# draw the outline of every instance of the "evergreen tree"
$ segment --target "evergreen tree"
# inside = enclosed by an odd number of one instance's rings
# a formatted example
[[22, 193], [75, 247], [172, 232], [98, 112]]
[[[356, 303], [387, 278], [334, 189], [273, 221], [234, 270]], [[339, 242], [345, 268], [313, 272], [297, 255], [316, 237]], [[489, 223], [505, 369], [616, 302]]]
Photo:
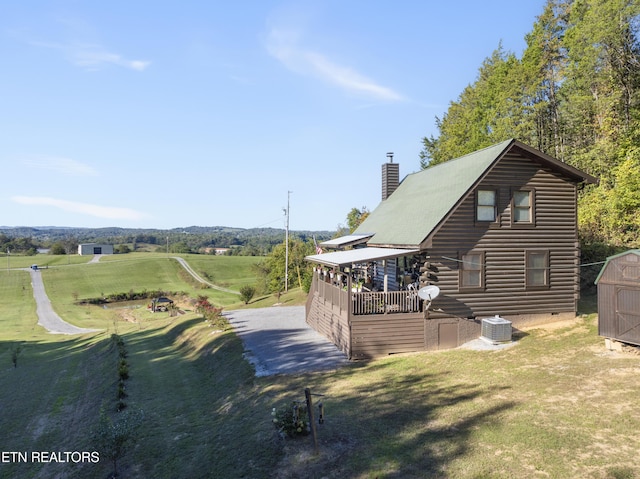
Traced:
[[527, 45], [521, 59], [499, 47], [480, 66], [477, 80], [465, 88], [457, 100], [452, 102], [442, 118], [436, 118], [439, 136], [422, 139], [420, 162], [423, 169], [513, 137], [600, 178], [600, 185], [587, 187], [579, 198], [580, 215], [579, 222], [581, 238], [622, 246], [639, 246], [638, 203], [633, 199], [640, 197], [638, 150], [636, 146], [640, 141], [640, 45], [637, 38], [640, 21], [640, 0], [548, 0], [526, 38]]

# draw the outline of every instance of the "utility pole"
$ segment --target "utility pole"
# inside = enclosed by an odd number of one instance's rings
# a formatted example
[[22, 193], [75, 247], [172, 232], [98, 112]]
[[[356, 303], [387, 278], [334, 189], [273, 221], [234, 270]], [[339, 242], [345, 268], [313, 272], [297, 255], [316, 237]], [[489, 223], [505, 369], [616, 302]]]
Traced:
[[287, 194], [288, 195], [287, 202], [287, 207], [284, 211], [286, 216], [285, 253], [285, 292], [288, 292], [288, 279], [289, 247], [289, 228], [290, 206], [290, 197], [291, 191], [288, 191]]

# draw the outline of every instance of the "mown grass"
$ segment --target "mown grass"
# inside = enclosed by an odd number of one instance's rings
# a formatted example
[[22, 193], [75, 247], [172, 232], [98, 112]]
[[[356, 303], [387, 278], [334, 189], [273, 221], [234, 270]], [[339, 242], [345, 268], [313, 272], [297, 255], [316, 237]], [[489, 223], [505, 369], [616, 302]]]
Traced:
[[[214, 304], [225, 308], [231, 304], [235, 308], [242, 306], [238, 295], [210, 288], [203, 289], [200, 284], [194, 281], [176, 260], [161, 254], [143, 253], [134, 253], [125, 255], [105, 255], [99, 263], [91, 264], [64, 264], [43, 269], [38, 274], [42, 275], [48, 295], [57, 313], [68, 321], [81, 327], [100, 328], [110, 325], [122, 317], [117, 312], [97, 306], [78, 306], [78, 302], [84, 299], [104, 297], [114, 293], [138, 292], [159, 290], [171, 292], [185, 292], [191, 299], [203, 294]], [[209, 270], [223, 283], [233, 285], [243, 282], [255, 281], [251, 266], [261, 259], [254, 257], [219, 257], [209, 256], [197, 261], [196, 271]], [[29, 285], [29, 273], [13, 269], [9, 271], [0, 270], [0, 274], [23, 276]], [[7, 297], [18, 298], [15, 294], [9, 293]], [[38, 322], [33, 308], [34, 324]], [[31, 292], [29, 286], [26, 288], [28, 297]]]
[[6, 254], [0, 256], [0, 269], [27, 268], [34, 264], [38, 265], [40, 267], [58, 266], [69, 265], [84, 264], [88, 262], [92, 259], [92, 256], [81, 256], [76, 254], [68, 255], [60, 255], [38, 254], [33, 256], [29, 256], [10, 254], [8, 258]]
[[0, 313], [1, 335], [2, 339], [14, 340], [24, 340], [40, 333], [40, 329], [37, 325], [36, 305], [33, 299], [33, 293], [29, 272], [15, 270], [5, 271], [0, 271]]
[[310, 456], [310, 448], [290, 447], [281, 467], [291, 472], [283, 477], [320, 477], [335, 478], [411, 477], [500, 478], [522, 477], [589, 478], [640, 477], [640, 469], [632, 453], [640, 448], [640, 440], [635, 432], [640, 425], [640, 404], [633, 399], [640, 393], [640, 384], [634, 379], [640, 370], [640, 358], [632, 354], [610, 353], [604, 350], [602, 339], [596, 335], [595, 322], [592, 315], [560, 330], [532, 330], [510, 349], [495, 352], [462, 350], [394, 357], [353, 366], [333, 374], [266, 384], [265, 389], [280, 398], [307, 385], [324, 395], [328, 422], [320, 428], [321, 446], [318, 456]]
[[264, 259], [260, 257], [244, 256], [221, 256], [187, 254], [179, 255], [186, 260], [196, 272], [213, 284], [238, 291], [242, 285], [254, 285], [256, 276], [255, 265]]
[[[117, 326], [128, 347], [131, 378], [127, 381], [128, 407], [145, 410], [145, 420], [120, 463], [123, 477], [185, 478], [190, 477], [251, 478], [509, 478], [532, 477], [613, 479], [640, 477], [640, 467], [635, 459], [639, 447], [640, 395], [640, 355], [608, 352], [597, 335], [595, 314], [588, 314], [560, 328], [538, 328], [521, 333], [514, 347], [499, 351], [459, 350], [396, 356], [370, 362], [357, 362], [333, 372], [256, 378], [243, 357], [242, 343], [231, 330], [217, 331], [192, 312], [176, 318], [158, 314], [139, 323], [121, 322]], [[0, 354], [0, 411], [0, 430], [9, 432], [2, 439], [2, 450], [91, 450], [90, 428], [97, 421], [100, 404], [115, 404], [116, 375], [108, 353], [110, 332], [76, 338], [46, 335], [35, 328], [23, 289], [28, 273], [8, 279], [12, 272], [0, 276], [1, 333]], [[307, 386], [325, 406], [325, 423], [318, 426], [319, 448], [315, 452], [311, 438], [281, 440], [271, 422], [271, 408], [302, 399]], [[111, 467], [105, 460], [97, 464], [0, 464], [0, 477], [106, 477]], [[8, 349], [18, 341], [25, 346], [17, 369], [12, 367]], [[171, 269], [165, 265], [146, 271], [171, 278]], [[112, 271], [114, 288], [122, 285], [121, 269]], [[61, 299], [70, 294], [57, 287]], [[100, 281], [108, 285], [108, 275]]]
[[[55, 310], [75, 324], [105, 328], [101, 333], [79, 337], [50, 335], [38, 326], [28, 272], [13, 270], [0, 273], [0, 315], [0, 383], [4, 385], [0, 397], [0, 429], [11, 432], [3, 437], [1, 451], [92, 451], [91, 429], [96, 426], [101, 405], [115, 411], [117, 375], [112, 356], [107, 352], [111, 346], [110, 334], [117, 332], [124, 338], [129, 352], [130, 377], [127, 381], [127, 405], [145, 411], [145, 422], [121, 467], [127, 477], [231, 477], [244, 468], [232, 452], [248, 444], [256, 451], [263, 445], [254, 432], [272, 433], [270, 424], [257, 420], [234, 438], [227, 437], [220, 413], [239, 415], [254, 411], [261, 415], [252, 405], [258, 395], [253, 382], [253, 371], [243, 359], [241, 343], [231, 330], [212, 332], [210, 325], [192, 311], [175, 318], [163, 313], [153, 315], [143, 309], [129, 316], [134, 322], [125, 321], [112, 310], [74, 304], [77, 298], [100, 296], [112, 292], [147, 289], [187, 290], [191, 293], [202, 293], [180, 279], [181, 268], [174, 259], [142, 257], [129, 260], [46, 269], [41, 272]], [[0, 463], [0, 477], [106, 477], [112, 467], [104, 457], [99, 464]], [[260, 461], [249, 461], [250, 470], [260, 470], [259, 476], [265, 476], [270, 460], [278, 455], [265, 452]], [[18, 344], [21, 348], [16, 369], [11, 362], [11, 354]], [[245, 261], [232, 271], [249, 271]], [[216, 468], [227, 472], [220, 476], [209, 473]]]

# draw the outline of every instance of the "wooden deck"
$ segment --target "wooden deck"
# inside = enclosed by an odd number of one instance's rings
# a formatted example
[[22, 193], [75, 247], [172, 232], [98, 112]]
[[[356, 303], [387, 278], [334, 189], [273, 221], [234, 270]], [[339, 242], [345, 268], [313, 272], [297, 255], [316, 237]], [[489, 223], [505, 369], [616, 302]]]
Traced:
[[311, 327], [329, 339], [351, 359], [360, 359], [373, 358], [393, 354], [429, 350], [446, 349], [457, 346], [480, 335], [479, 322], [448, 317], [428, 318], [422, 310], [422, 302], [414, 291], [372, 292], [349, 292], [351, 284], [345, 289], [323, 281], [318, 276], [314, 276], [306, 306], [306, 320]]

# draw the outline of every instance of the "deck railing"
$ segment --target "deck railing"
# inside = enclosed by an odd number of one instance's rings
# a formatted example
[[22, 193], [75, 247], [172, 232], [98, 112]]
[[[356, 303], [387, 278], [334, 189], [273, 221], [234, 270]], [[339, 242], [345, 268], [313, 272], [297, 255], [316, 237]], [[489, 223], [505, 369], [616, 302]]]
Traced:
[[415, 291], [392, 291], [390, 292], [360, 292], [352, 293], [353, 301], [353, 314], [358, 315], [419, 312], [421, 300]]
[[369, 292], [352, 292], [349, 294], [345, 289], [324, 281], [314, 281], [315, 291], [324, 304], [330, 304], [341, 311], [345, 311], [351, 308], [349, 313], [355, 315], [362, 315], [396, 313], [405, 313], [420, 312], [421, 300], [415, 290], [411, 291]]

